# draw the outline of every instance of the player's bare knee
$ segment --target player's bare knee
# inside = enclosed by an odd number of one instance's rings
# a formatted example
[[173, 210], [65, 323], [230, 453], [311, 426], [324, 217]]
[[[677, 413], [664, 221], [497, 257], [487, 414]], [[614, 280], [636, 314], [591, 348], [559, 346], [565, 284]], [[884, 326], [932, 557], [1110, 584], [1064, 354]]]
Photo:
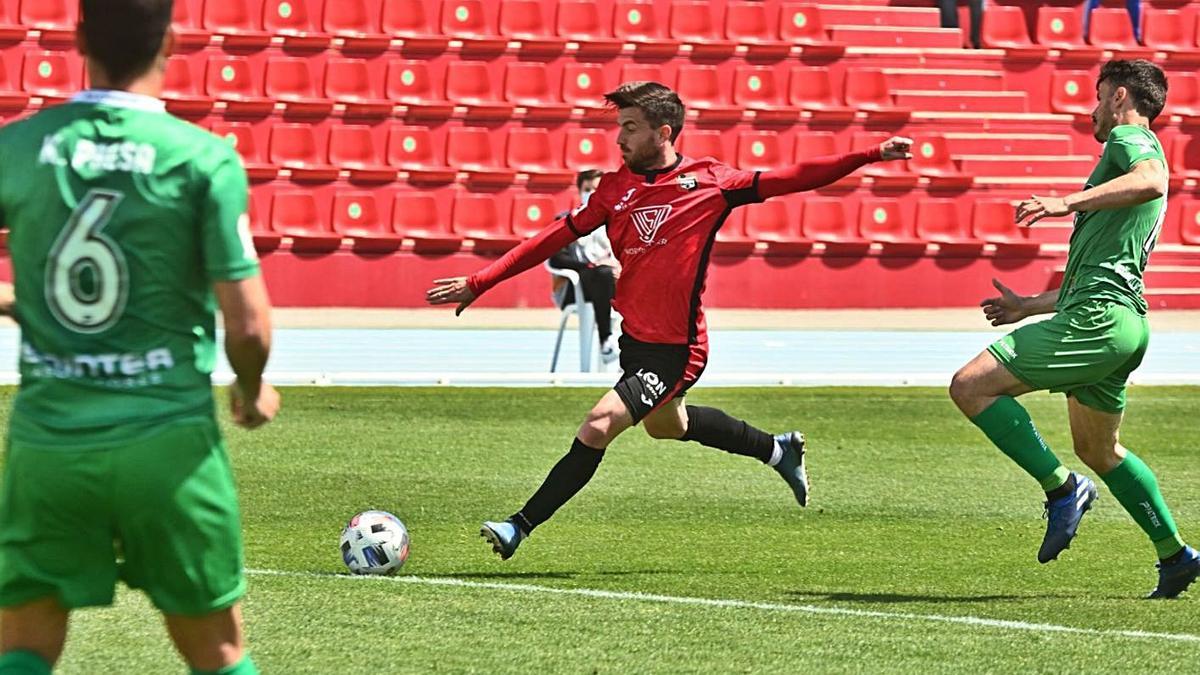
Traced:
[[948, 389], [950, 397], [955, 404], [965, 413], [970, 404], [978, 395], [976, 388], [976, 379], [968, 372], [968, 368], [964, 366], [955, 373], [952, 379]]
[[579, 429], [577, 437], [585, 445], [592, 448], [605, 449], [614, 437], [616, 411], [597, 407], [591, 411]]
[[1123, 454], [1118, 450], [1119, 446], [1115, 441], [1088, 439], [1090, 440], [1076, 440], [1074, 444], [1074, 450], [1077, 457], [1093, 471], [1101, 475], [1110, 471], [1118, 465], [1123, 460]]

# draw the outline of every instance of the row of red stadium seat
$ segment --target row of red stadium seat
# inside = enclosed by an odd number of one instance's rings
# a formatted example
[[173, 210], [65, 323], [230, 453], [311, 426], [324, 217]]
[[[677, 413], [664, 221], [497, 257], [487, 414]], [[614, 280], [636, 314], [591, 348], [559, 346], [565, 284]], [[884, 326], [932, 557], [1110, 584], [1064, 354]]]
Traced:
[[[366, 250], [398, 247], [403, 239], [413, 239], [420, 248], [458, 249], [466, 239], [475, 242], [475, 248], [505, 249], [538, 232], [552, 221], [559, 210], [553, 195], [520, 191], [501, 199], [502, 193], [345, 189], [325, 200], [311, 191], [280, 189], [271, 194], [252, 193], [251, 211], [252, 229], [259, 246], [269, 250], [287, 236], [297, 249], [327, 249], [340, 247], [344, 238], [353, 239], [356, 247]], [[1015, 225], [1013, 203], [1004, 199], [977, 199], [968, 218], [961, 217], [959, 200], [928, 199], [918, 202], [915, 218], [906, 217], [898, 200], [872, 197], [863, 199], [857, 213], [848, 213], [844, 200], [829, 197], [809, 196], [777, 199], [735, 211], [718, 236], [718, 246], [732, 249], [762, 241], [770, 248], [790, 249], [820, 243], [833, 250], [877, 244], [919, 247], [934, 243], [946, 248], [977, 248], [989, 244], [1009, 249], [1036, 250], [1039, 245]]]
[[1168, 60], [1180, 59], [1200, 61], [1197, 51], [1200, 15], [1173, 9], [1146, 8], [1144, 12], [1144, 46], [1136, 40], [1126, 9], [1117, 8], [1098, 8], [1091, 13], [1090, 34], [1085, 42], [1078, 10], [1070, 7], [1039, 7], [1035, 40], [1030, 38], [1023, 9], [1017, 6], [993, 5], [988, 8], [981, 37], [984, 47], [1005, 49], [1016, 56], [1044, 56], [1049, 49], [1061, 50], [1063, 59], [1097, 61], [1105, 50], [1123, 58], [1152, 58], [1155, 51], [1168, 52]]
[[[613, 131], [603, 128], [575, 127], [559, 133], [536, 127], [508, 126], [501, 135], [484, 126], [452, 126], [443, 130], [401, 123], [385, 125], [348, 124], [318, 125], [288, 123], [260, 126], [238, 121], [210, 123], [210, 130], [229, 139], [242, 154], [252, 181], [272, 180], [284, 169], [296, 181], [325, 181], [342, 177], [358, 182], [388, 183], [404, 172], [411, 181], [421, 183], [451, 182], [463, 171], [469, 183], [511, 184], [519, 172], [535, 183], [569, 185], [575, 172], [593, 168], [612, 169], [618, 164]], [[969, 187], [976, 177], [1027, 177], [1032, 175], [1082, 179], [1092, 170], [1093, 157], [1069, 154], [1069, 137], [1057, 139], [1032, 138], [1017, 146], [1002, 139], [992, 145], [924, 131], [915, 136], [914, 157], [907, 163], [879, 163], [838, 181], [841, 187], [858, 186], [865, 175], [876, 185], [911, 189], [923, 178], [936, 187]], [[848, 148], [839, 146], [837, 134], [826, 131], [741, 130], [735, 136], [708, 129], [690, 129], [679, 138], [679, 150], [694, 157], [711, 156], [746, 170], [769, 170], [809, 158], [874, 147], [890, 134], [882, 132], [854, 132]], [[1168, 149], [1173, 177], [1179, 182], [1200, 177], [1200, 140], [1187, 134], [1172, 137]]]

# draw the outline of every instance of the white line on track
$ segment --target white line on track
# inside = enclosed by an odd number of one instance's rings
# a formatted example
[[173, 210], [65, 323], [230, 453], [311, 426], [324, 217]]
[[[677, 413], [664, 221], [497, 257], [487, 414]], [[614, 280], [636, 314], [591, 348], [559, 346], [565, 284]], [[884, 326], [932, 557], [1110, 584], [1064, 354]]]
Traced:
[[665, 595], [583, 588], [562, 588], [529, 584], [518, 584], [468, 581], [455, 578], [406, 576], [380, 577], [257, 569], [246, 569], [248, 575], [404, 583], [418, 585], [456, 587], [526, 593], [573, 596], [614, 600], [709, 607], [746, 609], [773, 612], [792, 612], [808, 614], [869, 618], [902, 622], [930, 622], [954, 624], [985, 628], [1043, 633], [1061, 633], [1100, 637], [1114, 637], [1200, 643], [1200, 635], [1181, 633], [1168, 633], [1113, 629], [1098, 629], [977, 617], [878, 611], [847, 608], [760, 602], [741, 600]]

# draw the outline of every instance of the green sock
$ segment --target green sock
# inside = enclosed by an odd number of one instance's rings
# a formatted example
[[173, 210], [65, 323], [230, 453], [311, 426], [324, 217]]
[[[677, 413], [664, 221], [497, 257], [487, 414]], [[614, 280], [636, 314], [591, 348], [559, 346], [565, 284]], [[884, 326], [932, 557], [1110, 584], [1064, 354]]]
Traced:
[[41, 656], [33, 651], [25, 650], [13, 650], [0, 655], [0, 674], [7, 675], [51, 675], [51, 665]]
[[259, 672], [249, 654], [245, 653], [242, 660], [237, 663], [215, 671], [207, 671], [195, 669], [191, 669], [191, 675], [258, 675]]
[[1167, 558], [1181, 550], [1184, 546], [1170, 512], [1162, 496], [1155, 476], [1149, 467], [1133, 453], [1129, 451], [1119, 465], [1101, 477], [1113, 495], [1154, 543], [1159, 559]]
[[1067, 482], [1069, 473], [1046, 444], [1036, 429], [1026, 409], [1010, 396], [1001, 396], [990, 406], [970, 420], [1001, 450], [1041, 484], [1043, 490], [1050, 491], [1059, 488]]

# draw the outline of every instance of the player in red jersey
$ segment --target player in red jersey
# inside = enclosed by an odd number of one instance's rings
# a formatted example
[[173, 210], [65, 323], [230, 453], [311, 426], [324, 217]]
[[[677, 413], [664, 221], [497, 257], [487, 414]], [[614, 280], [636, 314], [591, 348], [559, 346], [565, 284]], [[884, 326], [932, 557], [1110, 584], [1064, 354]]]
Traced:
[[827, 185], [870, 162], [910, 158], [911, 139], [895, 137], [870, 150], [807, 161], [784, 169], [762, 172], [737, 170], [714, 159], [683, 157], [673, 148], [684, 123], [684, 105], [673, 90], [655, 82], [631, 82], [606, 95], [607, 101], [618, 110], [619, 143], [624, 163], [619, 170], [605, 174], [586, 206], [564, 217], [473, 276], [437, 280], [426, 296], [429, 304], [457, 304], [459, 313], [491, 287], [544, 261], [569, 242], [605, 224], [622, 272], [613, 304], [623, 316], [620, 356], [623, 378], [590, 410], [569, 450], [522, 509], [503, 522], [485, 522], [481, 532], [503, 559], [511, 557], [520, 542], [590, 481], [609, 444], [624, 431], [640, 422], [653, 438], [693, 441], [728, 452], [754, 457], [774, 468], [787, 482], [801, 506], [807, 505], [809, 488], [804, 461], [804, 436], [796, 431], [773, 436], [714, 408], [683, 404], [684, 394], [699, 378], [707, 362], [707, 330], [701, 302], [710, 255], [717, 232], [735, 207]]

